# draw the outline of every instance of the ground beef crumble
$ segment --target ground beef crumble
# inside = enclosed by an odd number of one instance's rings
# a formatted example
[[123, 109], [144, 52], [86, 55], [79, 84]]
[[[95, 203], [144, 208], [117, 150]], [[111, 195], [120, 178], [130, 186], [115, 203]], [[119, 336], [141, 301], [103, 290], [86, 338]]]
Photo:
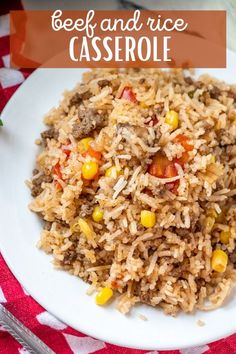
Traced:
[[184, 77], [184, 81], [189, 85], [191, 85], [195, 82], [193, 80], [189, 75], [188, 77]]
[[217, 87], [216, 86], [212, 86], [214, 87], [210, 90], [209, 91], [210, 96], [213, 100], [214, 99], [218, 100], [220, 95], [222, 94], [221, 90]]
[[47, 139], [53, 139], [57, 140], [59, 135], [59, 134], [58, 130], [53, 127], [41, 133], [42, 142], [45, 147], [47, 143]]
[[33, 197], [37, 197], [43, 190], [42, 185], [43, 181], [45, 183], [51, 183], [53, 180], [52, 176], [43, 174], [38, 177], [33, 179], [32, 181], [32, 185], [31, 194]]
[[51, 230], [52, 222], [48, 221], [45, 221], [44, 228], [44, 230], [50, 231]]
[[107, 119], [107, 115], [103, 113], [98, 113], [98, 111], [94, 109], [89, 108], [84, 110], [81, 109], [78, 114], [79, 116], [79, 121], [74, 124], [72, 131], [72, 135], [77, 139], [81, 139], [81, 138], [89, 136], [92, 131], [103, 128], [106, 124]]
[[98, 83], [99, 87], [102, 88], [107, 87], [105, 86], [110, 86], [111, 84], [112, 83], [108, 80], [104, 79], [103, 80], [99, 80]]
[[87, 100], [93, 96], [93, 95], [90, 90], [88, 90], [83, 93], [77, 93], [79, 92], [75, 93], [75, 94], [71, 99], [69, 105], [70, 109], [73, 106], [77, 106], [81, 104], [84, 101], [82, 100]]
[[236, 102], [236, 92], [234, 92], [231, 90], [229, 90], [227, 94], [228, 94], [228, 97], [233, 98], [234, 102]]

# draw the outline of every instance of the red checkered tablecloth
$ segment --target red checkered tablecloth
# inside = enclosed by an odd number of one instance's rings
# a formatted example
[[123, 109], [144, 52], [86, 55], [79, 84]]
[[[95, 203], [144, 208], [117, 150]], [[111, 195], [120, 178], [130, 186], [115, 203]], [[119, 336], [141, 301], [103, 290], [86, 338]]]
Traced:
[[[172, 354], [199, 354], [203, 353], [210, 354], [232, 354], [236, 353], [236, 334], [220, 341], [199, 347], [188, 349], [164, 352], [162, 351], [144, 351], [133, 349], [129, 349], [115, 346], [87, 336], [79, 332], [74, 330], [58, 320], [45, 310], [28, 294], [27, 294], [8, 268], [4, 260], [0, 254], [0, 303], [2, 303], [21, 321], [50, 347], [57, 353], [70, 354], [68, 353], [83, 354], [95, 353], [100, 354], [137, 354], [141, 353], [150, 354], [159, 354], [163, 353]], [[10, 68], [9, 61], [9, 9], [22, 9], [19, 0], [14, 1], [1, 1], [0, 8], [0, 113], [7, 102], [21, 84], [30, 74], [31, 70], [15, 70]], [[3, 329], [0, 326], [0, 354], [27, 354], [28, 352]]]

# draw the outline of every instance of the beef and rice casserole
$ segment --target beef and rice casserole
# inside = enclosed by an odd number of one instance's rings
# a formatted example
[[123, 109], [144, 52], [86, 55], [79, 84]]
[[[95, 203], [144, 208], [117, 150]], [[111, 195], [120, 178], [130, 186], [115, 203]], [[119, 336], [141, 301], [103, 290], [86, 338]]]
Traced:
[[195, 80], [185, 70], [164, 71], [154, 69], [102, 70], [95, 69], [84, 74], [83, 82], [70, 92], [66, 92], [64, 98], [57, 108], [51, 110], [44, 120], [50, 128], [41, 134], [40, 149], [32, 179], [29, 183], [33, 198], [29, 208], [46, 221], [38, 246], [48, 253], [53, 254], [55, 267], [64, 269], [91, 284], [91, 289], [97, 290], [96, 303], [101, 306], [115, 298], [119, 310], [126, 314], [134, 304], [139, 302], [162, 308], [167, 314], [174, 315], [179, 311], [190, 312], [196, 309], [209, 310], [221, 306], [231, 289], [236, 277], [236, 252], [235, 248], [236, 232], [236, 145], [236, 88], [205, 75]]

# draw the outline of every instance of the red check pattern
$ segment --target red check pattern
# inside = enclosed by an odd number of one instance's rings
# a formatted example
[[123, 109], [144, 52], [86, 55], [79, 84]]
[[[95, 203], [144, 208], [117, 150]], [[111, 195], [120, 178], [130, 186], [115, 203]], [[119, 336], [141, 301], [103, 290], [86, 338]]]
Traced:
[[[129, 349], [115, 346], [87, 336], [69, 327], [55, 318], [41, 307], [31, 296], [27, 294], [19, 283], [10, 271], [1, 255], [0, 256], [0, 302], [41, 339], [53, 350], [57, 353], [62, 353], [87, 354], [91, 353], [104, 354], [139, 354], [143, 353], [148, 354], [203, 354], [236, 354], [236, 334], [220, 341], [199, 347], [188, 349], [164, 352], [155, 350], [150, 352], [133, 349]], [[28, 70], [15, 70], [10, 68], [9, 63], [9, 16], [8, 14], [10, 9], [21, 9], [21, 4], [19, 0], [5, 2], [0, 4], [0, 112], [23, 81], [29, 76], [32, 71]], [[26, 354], [29, 353], [0, 326], [0, 354]]]

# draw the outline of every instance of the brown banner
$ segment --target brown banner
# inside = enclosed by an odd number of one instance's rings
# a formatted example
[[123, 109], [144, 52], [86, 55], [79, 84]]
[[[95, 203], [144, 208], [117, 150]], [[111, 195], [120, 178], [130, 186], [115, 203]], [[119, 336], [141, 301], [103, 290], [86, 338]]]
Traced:
[[189, 67], [222, 68], [226, 66], [226, 11], [126, 11], [65, 11], [57, 10], [55, 11], [12, 11], [10, 15], [11, 31], [10, 43], [11, 63], [12, 67], [33, 68], [41, 66], [58, 68], [93, 67]]

